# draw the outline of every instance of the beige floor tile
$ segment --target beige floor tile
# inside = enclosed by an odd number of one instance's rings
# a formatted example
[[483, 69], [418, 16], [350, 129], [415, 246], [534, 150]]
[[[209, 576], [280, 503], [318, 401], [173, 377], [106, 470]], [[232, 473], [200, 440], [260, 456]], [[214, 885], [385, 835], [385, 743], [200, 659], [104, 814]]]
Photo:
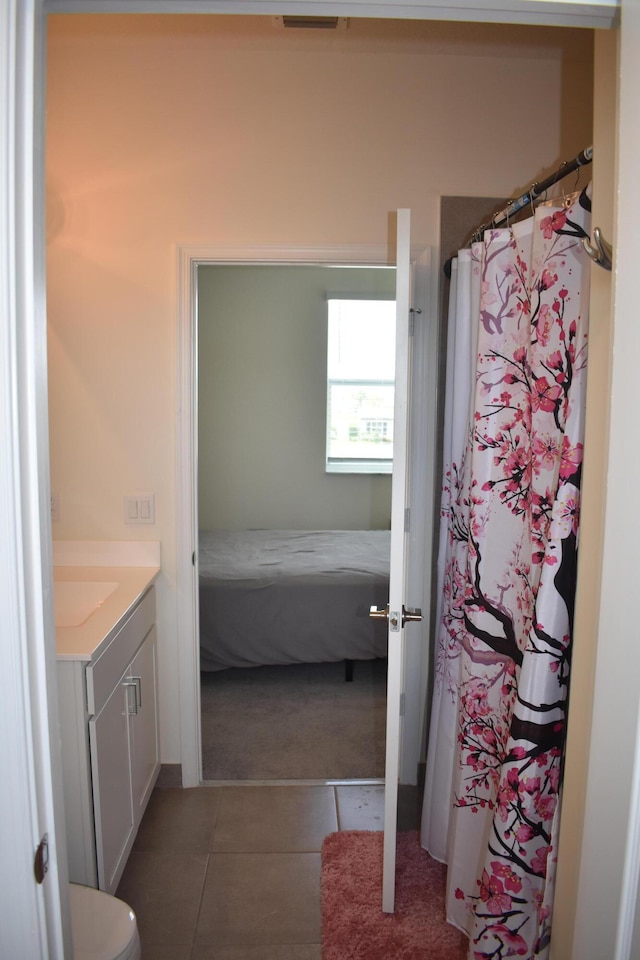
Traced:
[[220, 788], [196, 788], [190, 789], [170, 788], [154, 791], [151, 797], [135, 841], [134, 850], [141, 852], [152, 852], [206, 853], [209, 849], [220, 799]]
[[150, 853], [132, 851], [116, 895], [129, 904], [137, 916], [138, 926], [146, 960], [146, 949], [150, 944], [185, 945], [192, 942], [196, 926], [205, 877], [208, 858], [207, 854]]
[[[382, 830], [384, 825], [384, 785], [348, 785], [336, 787], [339, 830]], [[417, 787], [402, 785], [398, 791], [398, 807], [397, 822], [399, 831], [417, 830], [419, 825], [419, 816], [420, 806]]]
[[352, 785], [336, 787], [339, 830], [382, 830], [384, 822], [384, 785]]
[[191, 944], [180, 945], [172, 944], [148, 944], [142, 944], [142, 956], [143, 960], [191, 960], [192, 956], [192, 949]]
[[305, 852], [320, 851], [324, 837], [337, 829], [337, 821], [334, 788], [327, 786], [248, 786], [223, 788], [211, 848], [215, 852]]
[[195, 946], [189, 960], [321, 960], [321, 944], [289, 944], [287, 945], [247, 945], [220, 947], [208, 945]]
[[318, 944], [321, 936], [320, 903], [320, 853], [254, 853], [250, 854], [211, 854], [196, 934], [196, 944], [235, 945]]

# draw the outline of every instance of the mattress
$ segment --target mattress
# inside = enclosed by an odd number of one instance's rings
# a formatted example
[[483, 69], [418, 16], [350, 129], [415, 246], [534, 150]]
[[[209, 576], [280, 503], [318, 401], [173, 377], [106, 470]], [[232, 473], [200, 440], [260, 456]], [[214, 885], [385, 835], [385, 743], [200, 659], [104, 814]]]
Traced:
[[229, 667], [371, 659], [386, 656], [387, 634], [384, 625], [368, 618], [370, 605], [385, 606], [388, 600], [390, 531], [317, 531], [259, 530], [255, 531], [202, 531], [199, 540], [199, 589], [201, 670], [215, 670]]

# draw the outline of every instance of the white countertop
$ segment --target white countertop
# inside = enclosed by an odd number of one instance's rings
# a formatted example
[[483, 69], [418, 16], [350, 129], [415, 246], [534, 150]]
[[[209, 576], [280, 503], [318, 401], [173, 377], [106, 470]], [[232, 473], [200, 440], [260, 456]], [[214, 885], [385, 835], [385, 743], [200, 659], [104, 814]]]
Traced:
[[159, 567], [89, 566], [54, 566], [54, 582], [65, 581], [111, 582], [117, 584], [116, 588], [88, 618], [78, 626], [56, 627], [56, 651], [58, 660], [77, 660], [90, 661], [98, 657], [111, 638], [114, 630], [121, 620], [132, 608], [159, 574]]

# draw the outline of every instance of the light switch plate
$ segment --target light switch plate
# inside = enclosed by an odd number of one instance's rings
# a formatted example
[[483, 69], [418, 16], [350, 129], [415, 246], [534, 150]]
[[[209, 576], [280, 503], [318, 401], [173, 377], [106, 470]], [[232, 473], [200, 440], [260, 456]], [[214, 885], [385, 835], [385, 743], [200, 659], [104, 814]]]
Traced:
[[141, 493], [143, 494], [128, 495], [124, 497], [124, 522], [127, 524], [155, 524], [155, 495], [151, 493]]

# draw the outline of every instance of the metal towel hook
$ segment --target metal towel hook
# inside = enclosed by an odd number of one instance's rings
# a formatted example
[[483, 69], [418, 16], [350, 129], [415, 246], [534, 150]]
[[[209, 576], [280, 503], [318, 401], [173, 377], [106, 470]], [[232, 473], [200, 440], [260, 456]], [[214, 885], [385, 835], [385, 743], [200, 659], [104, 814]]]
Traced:
[[587, 254], [594, 262], [608, 271], [612, 270], [613, 247], [602, 236], [600, 228], [596, 227], [593, 232], [595, 247], [587, 236], [582, 239], [582, 243]]

